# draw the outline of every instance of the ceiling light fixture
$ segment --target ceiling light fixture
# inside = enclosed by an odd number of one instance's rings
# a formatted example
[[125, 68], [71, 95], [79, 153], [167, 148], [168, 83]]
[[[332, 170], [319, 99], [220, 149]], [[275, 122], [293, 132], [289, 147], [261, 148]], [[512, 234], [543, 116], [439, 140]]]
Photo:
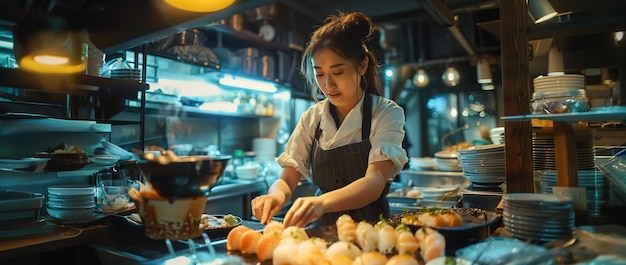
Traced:
[[45, 73], [77, 73], [85, 71], [86, 65], [83, 54], [83, 47], [86, 40], [86, 35], [84, 29], [72, 29], [68, 27], [64, 19], [56, 17], [42, 17], [26, 20], [15, 27], [13, 31], [14, 47], [14, 53], [18, 64], [20, 68], [29, 71]]
[[422, 88], [428, 86], [429, 82], [429, 78], [424, 69], [419, 69], [415, 74], [413, 77], [413, 84], [418, 87]]
[[443, 72], [442, 77], [443, 83], [450, 87], [452, 87], [457, 86], [460, 82], [460, 73], [454, 67], [450, 66], [448, 66], [446, 70]]
[[477, 62], [477, 80], [479, 84], [488, 84], [492, 83], [492, 75], [490, 66], [488, 62], [482, 58], [479, 58]]
[[553, 42], [548, 54], [548, 73], [547, 73], [549, 76], [564, 75], [564, 65], [563, 58], [562, 54], [560, 50], [555, 44], [554, 42]]
[[528, 12], [532, 19], [534, 20], [535, 24], [538, 24], [549, 20], [554, 17], [558, 14], [549, 1], [550, 0], [527, 0], [527, 4]]
[[230, 74], [226, 74], [218, 79], [218, 83], [222, 85], [252, 90], [264, 92], [273, 93], [277, 91], [276, 83], [268, 81], [254, 79], [242, 77], [236, 77]]
[[202, 0], [165, 0], [166, 3], [176, 8], [183, 10], [194, 12], [213, 12], [218, 11], [224, 9], [233, 4], [235, 0]]

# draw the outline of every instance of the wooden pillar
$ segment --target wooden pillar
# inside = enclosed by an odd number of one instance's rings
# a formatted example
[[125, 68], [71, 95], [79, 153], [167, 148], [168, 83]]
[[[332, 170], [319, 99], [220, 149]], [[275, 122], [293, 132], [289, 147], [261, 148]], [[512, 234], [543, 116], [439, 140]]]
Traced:
[[[500, 2], [501, 39], [502, 63], [502, 84], [503, 90], [504, 116], [516, 116], [530, 113], [530, 103], [529, 74], [527, 24], [528, 19], [526, 0], [508, 0]], [[534, 192], [534, 187], [532, 157], [532, 126], [530, 121], [507, 121], [505, 127], [506, 171], [507, 193], [524, 192]]]

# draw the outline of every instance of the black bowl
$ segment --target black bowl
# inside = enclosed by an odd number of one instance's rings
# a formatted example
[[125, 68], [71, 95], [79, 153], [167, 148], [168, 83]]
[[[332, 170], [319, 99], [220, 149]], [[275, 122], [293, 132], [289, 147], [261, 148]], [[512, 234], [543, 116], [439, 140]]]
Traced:
[[137, 163], [142, 174], [150, 184], [153, 190], [157, 192], [161, 197], [170, 198], [182, 198], [208, 195], [211, 189], [223, 174], [227, 163], [231, 157], [227, 156], [208, 157], [206, 156], [181, 156], [178, 160], [165, 164], [161, 164], [155, 161], [141, 161]]
[[[464, 224], [459, 227], [444, 227], [434, 228], [446, 238], [446, 253], [453, 253], [458, 249], [477, 243], [486, 239], [501, 225], [502, 216], [494, 211], [490, 211], [476, 208], [449, 208], [445, 209], [456, 212], [462, 217]], [[394, 227], [401, 223], [402, 217], [422, 214], [423, 212], [419, 210], [412, 210], [391, 216], [387, 221]], [[415, 233], [422, 226], [406, 224]]]
[[88, 155], [85, 153], [53, 153], [49, 155], [49, 160], [43, 170], [51, 172], [63, 171], [67, 171], [81, 169], [89, 163]]

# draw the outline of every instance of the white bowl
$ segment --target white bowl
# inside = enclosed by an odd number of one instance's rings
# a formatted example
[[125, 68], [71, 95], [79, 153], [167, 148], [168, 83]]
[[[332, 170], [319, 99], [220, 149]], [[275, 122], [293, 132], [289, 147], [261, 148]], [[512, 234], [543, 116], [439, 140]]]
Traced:
[[52, 186], [48, 187], [48, 194], [55, 195], [94, 195], [95, 193], [95, 187], [91, 185], [58, 185], [56, 186]]
[[97, 205], [96, 204], [95, 202], [86, 202], [82, 204], [74, 204], [72, 205], [64, 203], [52, 202], [49, 201], [45, 203], [49, 208], [54, 209], [84, 209], [93, 208]]
[[95, 207], [87, 208], [58, 208], [46, 207], [48, 214], [52, 217], [58, 220], [69, 222], [78, 222], [86, 220], [89, 220], [92, 216], [94, 212]]

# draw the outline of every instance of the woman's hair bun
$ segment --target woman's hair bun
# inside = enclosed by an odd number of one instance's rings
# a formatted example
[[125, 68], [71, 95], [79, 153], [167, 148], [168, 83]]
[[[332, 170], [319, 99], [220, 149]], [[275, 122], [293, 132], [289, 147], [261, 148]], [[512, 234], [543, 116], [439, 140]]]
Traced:
[[359, 39], [365, 42], [371, 38], [373, 33], [373, 25], [372, 21], [368, 16], [363, 13], [359, 12], [353, 12], [346, 14], [343, 18], [344, 31], [348, 35]]

